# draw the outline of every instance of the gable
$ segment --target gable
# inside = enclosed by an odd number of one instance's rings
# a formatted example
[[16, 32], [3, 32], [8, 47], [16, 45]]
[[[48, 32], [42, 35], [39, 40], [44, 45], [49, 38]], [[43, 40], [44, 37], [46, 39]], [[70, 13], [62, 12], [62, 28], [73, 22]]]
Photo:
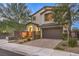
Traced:
[[36, 13], [42, 14], [48, 11], [51, 11], [55, 9], [57, 7], [51, 6], [46, 6], [42, 8], [33, 14], [32, 15], [32, 16], [38, 14]]

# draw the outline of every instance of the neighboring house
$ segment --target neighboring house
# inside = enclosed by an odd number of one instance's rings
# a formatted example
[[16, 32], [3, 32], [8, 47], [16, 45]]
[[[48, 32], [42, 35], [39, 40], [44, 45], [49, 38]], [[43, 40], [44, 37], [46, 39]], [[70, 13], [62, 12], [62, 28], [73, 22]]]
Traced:
[[[28, 22], [27, 26], [27, 30], [32, 32], [32, 31], [36, 32], [40, 32], [36, 34], [41, 36], [39, 37], [41, 38], [54, 39], [61, 39], [62, 37], [63, 28], [62, 25], [60, 25], [55, 22], [54, 23], [54, 19], [53, 10], [57, 7], [47, 6], [45, 7], [43, 7], [43, 8], [39, 10], [35, 13], [32, 15], [32, 21], [30, 22]], [[31, 22], [32, 22], [32, 23], [31, 24]], [[36, 36], [35, 35], [35, 37], [36, 37]]]
[[73, 38], [78, 38], [79, 40], [79, 29], [73, 28], [71, 32], [71, 34]]

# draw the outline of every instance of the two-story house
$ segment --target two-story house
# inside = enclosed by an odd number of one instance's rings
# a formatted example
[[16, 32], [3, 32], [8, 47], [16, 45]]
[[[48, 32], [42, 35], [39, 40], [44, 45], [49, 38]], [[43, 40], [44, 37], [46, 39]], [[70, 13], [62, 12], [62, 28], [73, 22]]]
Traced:
[[[39, 32], [40, 30], [39, 36], [40, 34], [40, 38], [54, 39], [61, 39], [62, 37], [63, 27], [55, 22], [54, 23], [54, 19], [53, 10], [57, 7], [48, 6], [46, 6], [42, 8], [32, 15], [32, 21], [27, 24], [27, 29], [28, 31], [32, 31]], [[32, 23], [31, 24], [31, 22], [32, 22]]]

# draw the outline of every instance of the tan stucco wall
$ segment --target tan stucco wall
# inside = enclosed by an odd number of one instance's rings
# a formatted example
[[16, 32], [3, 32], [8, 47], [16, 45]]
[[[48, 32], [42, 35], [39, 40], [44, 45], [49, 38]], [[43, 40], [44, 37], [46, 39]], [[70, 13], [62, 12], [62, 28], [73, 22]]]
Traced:
[[[35, 16], [36, 18], [35, 22], [34, 20], [33, 22], [40, 25], [50, 23], [54, 22], [52, 21], [45, 21], [45, 19], [44, 15], [48, 13], [52, 13], [52, 11], [46, 11], [45, 13], [41, 14], [39, 14], [45, 10], [43, 10], [39, 12], [36, 14], [32, 16]], [[52, 18], [52, 20], [53, 20], [53, 19]]]

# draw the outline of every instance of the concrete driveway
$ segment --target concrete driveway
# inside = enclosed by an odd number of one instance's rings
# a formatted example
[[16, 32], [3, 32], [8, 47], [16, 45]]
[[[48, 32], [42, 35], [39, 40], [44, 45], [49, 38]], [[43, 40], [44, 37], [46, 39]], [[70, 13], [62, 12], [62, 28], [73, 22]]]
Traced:
[[56, 45], [62, 41], [62, 39], [39, 39], [35, 40], [23, 43], [24, 45], [28, 45], [33, 46], [45, 48], [49, 48], [53, 49]]

